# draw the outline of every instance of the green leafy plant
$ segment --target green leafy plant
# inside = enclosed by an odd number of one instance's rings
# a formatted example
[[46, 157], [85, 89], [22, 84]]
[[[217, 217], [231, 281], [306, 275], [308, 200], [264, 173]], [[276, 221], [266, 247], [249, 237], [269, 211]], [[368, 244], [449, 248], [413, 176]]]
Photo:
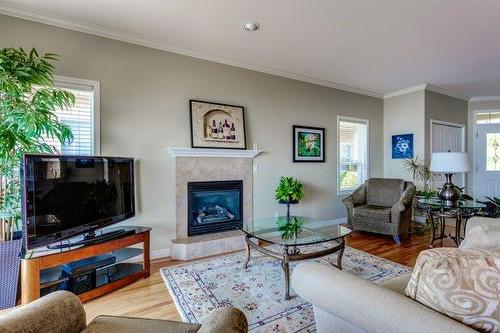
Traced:
[[0, 170], [1, 174], [0, 185], [0, 219], [2, 230], [0, 234], [0, 241], [12, 239], [12, 231], [20, 220], [20, 193], [19, 166], [25, 153], [56, 153], [56, 148], [46, 143], [45, 138], [56, 139], [62, 144], [71, 142], [73, 138], [70, 127], [58, 121], [54, 110], [69, 108], [75, 103], [75, 97], [71, 93], [54, 87], [53, 82], [54, 67], [52, 63], [58, 59], [57, 55], [48, 53], [40, 56], [34, 48], [30, 52], [26, 52], [21, 48], [5, 48], [0, 50]]
[[282, 239], [287, 240], [295, 239], [301, 231], [304, 223], [303, 219], [299, 217], [294, 217], [290, 218], [284, 217], [280, 217], [276, 222], [278, 226], [278, 230], [282, 233], [281, 234]]
[[486, 205], [486, 206], [483, 210], [485, 216], [497, 218], [500, 217], [500, 198], [496, 197], [490, 197], [486, 196], [484, 197], [488, 200], [484, 201], [477, 201]]
[[432, 191], [428, 190], [430, 191], [417, 191], [415, 192], [415, 196], [426, 199], [430, 199], [436, 197], [437, 197], [438, 193], [437, 191]]
[[419, 192], [432, 192], [429, 188], [431, 180], [431, 172], [428, 165], [424, 160], [420, 160], [418, 156], [417, 157], [402, 160], [404, 170], [412, 175], [413, 181], [416, 184], [421, 183], [424, 190]]
[[275, 191], [275, 196], [276, 200], [283, 202], [297, 202], [304, 197], [303, 189], [303, 185], [297, 178], [283, 176], [281, 177], [278, 185]]

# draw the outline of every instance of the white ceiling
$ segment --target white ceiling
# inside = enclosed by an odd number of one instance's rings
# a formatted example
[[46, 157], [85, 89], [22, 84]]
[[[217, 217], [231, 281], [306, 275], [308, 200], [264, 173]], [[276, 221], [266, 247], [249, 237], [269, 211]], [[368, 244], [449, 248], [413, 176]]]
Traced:
[[[21, 17], [202, 58], [375, 96], [380, 96], [401, 89], [425, 83], [468, 96], [485, 96], [500, 95], [500, 0], [248, 0], [86, 0], [82, 1], [62, 0], [0, 0], [0, 13]], [[246, 32], [241, 28], [242, 22], [254, 20], [262, 24], [258, 32]]]

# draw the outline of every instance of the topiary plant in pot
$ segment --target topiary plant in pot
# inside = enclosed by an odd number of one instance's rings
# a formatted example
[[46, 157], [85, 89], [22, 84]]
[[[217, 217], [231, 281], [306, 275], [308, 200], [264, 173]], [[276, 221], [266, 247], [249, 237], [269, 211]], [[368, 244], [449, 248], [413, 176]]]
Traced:
[[291, 177], [282, 176], [275, 191], [275, 197], [277, 201], [281, 204], [287, 204], [287, 217], [290, 217], [290, 204], [297, 204], [304, 196], [303, 189], [303, 185], [298, 179]]
[[59, 122], [54, 112], [58, 109], [69, 108], [74, 104], [75, 97], [69, 92], [54, 88], [53, 80], [54, 68], [52, 62], [57, 60], [57, 56], [53, 54], [39, 55], [35, 49], [25, 53], [24, 49], [5, 48], [0, 50], [0, 215], [0, 266], [2, 270], [0, 276], [0, 309], [15, 306], [16, 298], [22, 241], [21, 218], [21, 202], [20, 176], [19, 172], [22, 159], [25, 153], [55, 153], [55, 148], [47, 144], [44, 138], [56, 138], [63, 144], [71, 141], [73, 137], [70, 128], [66, 125]]

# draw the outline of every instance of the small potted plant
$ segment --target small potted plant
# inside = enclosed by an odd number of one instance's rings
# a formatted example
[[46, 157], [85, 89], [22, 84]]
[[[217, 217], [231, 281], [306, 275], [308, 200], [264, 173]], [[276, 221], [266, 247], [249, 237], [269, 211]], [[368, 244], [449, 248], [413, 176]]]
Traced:
[[0, 136], [2, 140], [0, 147], [0, 247], [0, 309], [15, 306], [22, 246], [21, 209], [21, 193], [19, 167], [25, 153], [54, 153], [56, 149], [45, 142], [45, 138], [56, 139], [62, 144], [71, 141], [73, 137], [70, 128], [59, 121], [54, 112], [58, 109], [68, 108], [74, 104], [75, 96], [69, 92], [54, 88], [53, 82], [54, 66], [50, 63], [58, 58], [53, 54], [39, 55], [34, 48], [28, 54], [23, 49], [5, 48], [0, 50]]
[[287, 217], [290, 217], [290, 204], [297, 204], [304, 196], [303, 189], [303, 184], [297, 179], [292, 177], [282, 176], [277, 187], [275, 191], [275, 197], [277, 201], [281, 204], [287, 205]]

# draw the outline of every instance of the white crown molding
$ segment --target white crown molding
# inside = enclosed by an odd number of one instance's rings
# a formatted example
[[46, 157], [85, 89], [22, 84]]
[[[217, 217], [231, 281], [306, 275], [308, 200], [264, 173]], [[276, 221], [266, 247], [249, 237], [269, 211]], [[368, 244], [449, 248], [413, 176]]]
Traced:
[[439, 87], [431, 84], [427, 84], [426, 86], [426, 90], [445, 95], [459, 99], [466, 101], [470, 101], [470, 96], [460, 93]]
[[419, 91], [425, 90], [427, 84], [422, 84], [418, 85], [402, 89], [389, 93], [385, 94], [383, 98], [386, 99], [395, 97], [411, 93]]
[[392, 98], [395, 97], [415, 92], [420, 91], [426, 90], [445, 95], [466, 101], [470, 100], [469, 96], [456, 92], [445, 89], [428, 83], [418, 85], [398, 90], [384, 95], [384, 99]]
[[500, 96], [475, 96], [470, 99], [470, 102], [483, 101], [500, 101]]
[[170, 147], [166, 148], [173, 157], [211, 157], [234, 158], [254, 158], [262, 152], [261, 150], [250, 150], [228, 149], [197, 148], [177, 147]]
[[331, 81], [291, 72], [276, 69], [249, 63], [240, 62], [236, 60], [217, 56], [214, 56], [191, 50], [174, 47], [161, 43], [145, 39], [123, 32], [113, 31], [103, 27], [86, 24], [82, 22], [73, 21], [69, 21], [62, 18], [55, 17], [44, 14], [31, 12], [26, 10], [0, 4], [0, 14], [54, 26], [98, 36], [160, 50], [192, 57], [260, 72], [309, 83], [315, 84], [362, 95], [379, 98], [385, 97], [382, 93], [360, 88], [353, 87]]

